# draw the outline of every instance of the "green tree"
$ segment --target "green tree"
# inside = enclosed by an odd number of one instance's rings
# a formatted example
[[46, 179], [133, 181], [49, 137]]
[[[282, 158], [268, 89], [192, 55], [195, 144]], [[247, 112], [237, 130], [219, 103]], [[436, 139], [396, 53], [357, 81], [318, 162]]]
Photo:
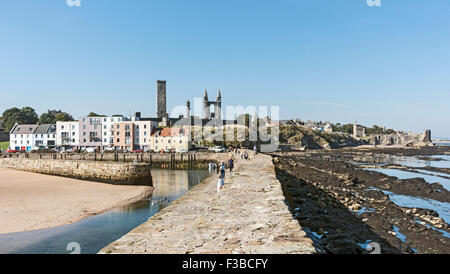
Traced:
[[38, 116], [33, 108], [29, 107], [24, 107], [20, 109], [16, 107], [14, 107], [4, 111], [2, 115], [3, 119], [2, 120], [2, 124], [4, 128], [6, 131], [10, 131], [14, 125], [15, 123], [22, 124], [34, 124], [38, 122]]
[[87, 116], [88, 117], [105, 117], [105, 115], [100, 115], [94, 112], [90, 112]]
[[47, 113], [43, 113], [39, 118], [39, 122], [42, 124], [54, 124], [58, 121], [72, 121], [74, 120], [72, 116], [72, 115], [69, 114], [60, 110], [48, 110]]

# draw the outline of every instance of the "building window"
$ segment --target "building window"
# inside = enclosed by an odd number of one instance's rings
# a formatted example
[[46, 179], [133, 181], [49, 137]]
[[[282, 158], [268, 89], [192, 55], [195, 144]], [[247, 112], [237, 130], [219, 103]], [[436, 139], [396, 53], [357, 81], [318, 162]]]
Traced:
[[117, 142], [120, 142], [120, 140], [121, 139], [117, 138]]
[[131, 145], [130, 138], [126, 138], [125, 140], [125, 144], [129, 145], [130, 143]]

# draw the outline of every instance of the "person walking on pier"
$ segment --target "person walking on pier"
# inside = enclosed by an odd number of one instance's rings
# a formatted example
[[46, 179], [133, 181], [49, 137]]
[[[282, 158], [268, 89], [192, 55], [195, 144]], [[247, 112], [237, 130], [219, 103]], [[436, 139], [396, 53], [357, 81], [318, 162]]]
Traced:
[[232, 158], [230, 156], [230, 159], [228, 161], [228, 167], [231, 175], [232, 170], [234, 167], [234, 162]]
[[219, 171], [220, 175], [222, 178], [223, 180], [225, 177], [225, 165], [223, 161], [222, 160], [219, 166]]
[[224, 185], [224, 180], [222, 176], [222, 175], [219, 174], [218, 177], [217, 189], [217, 193], [219, 193], [222, 189]]

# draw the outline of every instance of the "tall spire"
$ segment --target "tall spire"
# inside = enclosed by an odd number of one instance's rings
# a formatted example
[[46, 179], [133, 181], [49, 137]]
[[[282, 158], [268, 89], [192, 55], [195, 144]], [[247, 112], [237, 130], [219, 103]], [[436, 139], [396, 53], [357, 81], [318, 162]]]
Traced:
[[221, 95], [220, 88], [218, 92], [218, 97], [216, 98], [221, 99]]
[[204, 96], [205, 99], [208, 99], [207, 90], [208, 89], [205, 89]]

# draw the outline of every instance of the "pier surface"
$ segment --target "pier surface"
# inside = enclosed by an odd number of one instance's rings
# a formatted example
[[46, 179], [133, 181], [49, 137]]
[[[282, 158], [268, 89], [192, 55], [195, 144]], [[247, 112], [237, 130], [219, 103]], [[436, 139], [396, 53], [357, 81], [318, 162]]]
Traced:
[[221, 253], [230, 254], [235, 253], [256, 254], [260, 253], [277, 254], [300, 253], [316, 253], [312, 241], [301, 228], [290, 212], [285, 200], [280, 183], [276, 178], [273, 164], [270, 156], [260, 154], [251, 160], [236, 159], [236, 168], [230, 177], [228, 170], [224, 188], [218, 195], [216, 189], [217, 178], [213, 176], [189, 191], [182, 197], [121, 238], [102, 249], [99, 253], [154, 253], [163, 254], [179, 253], [212, 254]]

